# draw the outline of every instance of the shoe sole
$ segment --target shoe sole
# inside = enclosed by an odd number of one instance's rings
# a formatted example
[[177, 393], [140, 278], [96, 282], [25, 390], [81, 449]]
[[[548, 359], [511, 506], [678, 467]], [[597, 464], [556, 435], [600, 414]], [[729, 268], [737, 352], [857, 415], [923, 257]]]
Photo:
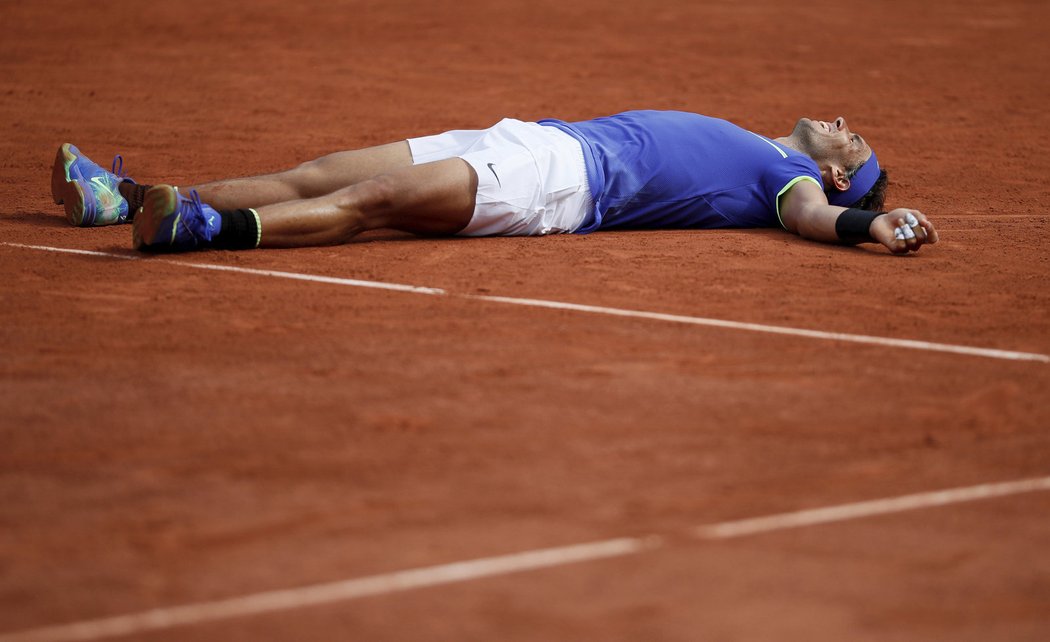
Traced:
[[73, 226], [83, 226], [86, 207], [86, 202], [83, 190], [77, 181], [69, 177], [69, 168], [76, 159], [76, 155], [70, 150], [71, 144], [65, 143], [58, 150], [53, 167], [51, 181], [51, 191], [54, 202], [63, 205], [67, 219]]
[[58, 150], [53, 166], [51, 181], [51, 192], [55, 204], [63, 204], [65, 190], [65, 186], [71, 179], [68, 174], [68, 168], [76, 158], [70, 150], [70, 143], [64, 143]]
[[134, 217], [132, 224], [132, 238], [134, 250], [150, 249], [154, 244], [147, 241], [147, 239], [155, 239], [161, 224], [164, 218], [174, 213], [177, 207], [178, 199], [176, 189], [169, 185], [155, 185], [146, 191], [143, 201], [143, 206]]

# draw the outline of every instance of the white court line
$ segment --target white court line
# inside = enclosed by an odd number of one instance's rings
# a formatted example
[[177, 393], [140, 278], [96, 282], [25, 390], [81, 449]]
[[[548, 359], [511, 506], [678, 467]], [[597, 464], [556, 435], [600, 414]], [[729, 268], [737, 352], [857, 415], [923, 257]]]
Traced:
[[348, 286], [355, 287], [371, 288], [432, 295], [448, 295], [444, 289], [382, 282], [369, 281], [281, 271], [268, 270], [211, 264], [170, 261], [163, 262], [199, 269], [236, 272], [255, 275]]
[[1013, 360], [1036, 361], [1050, 364], [1050, 356], [1041, 354], [1001, 350], [914, 340], [821, 331], [743, 322], [596, 306], [532, 299], [493, 296], [463, 295], [467, 298], [528, 306], [567, 310], [706, 326], [838, 341], [931, 351]]
[[921, 493], [903, 496], [786, 513], [701, 526], [694, 530], [694, 534], [703, 539], [727, 539], [760, 533], [906, 511], [1029, 492], [1050, 490], [1050, 477], [1031, 479]]
[[117, 254], [113, 253], [69, 248], [63, 248], [7, 242], [2, 242], [1, 244], [10, 247], [46, 251], [58, 253], [63, 253], [113, 258], [128, 260], [135, 260], [139, 258], [138, 256]]
[[[472, 300], [651, 320], [826, 340], [974, 356], [1008, 360], [1050, 363], [1050, 355], [933, 342], [814, 330], [717, 319], [534, 299], [480, 295], [452, 295], [443, 289], [390, 283], [330, 277], [309, 274], [170, 260], [155, 258], [151, 261], [199, 269], [233, 272], [357, 287], [375, 288], [431, 295], [445, 295]], [[21, 248], [126, 259], [136, 258], [131, 256], [101, 252], [9, 243], [0, 244]]]
[[[446, 295], [446, 291], [441, 289], [382, 282], [369, 281], [272, 270], [266, 270], [233, 266], [188, 262], [152, 257], [148, 261], [207, 270], [236, 272], [255, 275], [357, 287], [372, 288], [432, 295]], [[104, 252], [3, 242], [6, 246], [54, 252], [134, 260], [143, 257]]]
[[[664, 540], [659, 536], [621, 538], [570, 546], [542, 549], [287, 589], [263, 592], [219, 600], [184, 605], [4, 634], [0, 634], [0, 642], [70, 642], [131, 635], [240, 617], [278, 612], [478, 579], [642, 553], [664, 547]], [[750, 519], [711, 524], [694, 529], [693, 536], [705, 540], [721, 540], [772, 531], [941, 506], [1029, 492], [1050, 490], [1050, 476], [914, 494], [895, 498], [868, 501]]]
[[221, 600], [191, 604], [43, 628], [0, 636], [0, 642], [58, 642], [79, 641], [136, 634], [179, 626], [294, 609], [488, 577], [638, 553], [662, 545], [658, 537], [621, 538], [586, 544], [544, 549], [440, 565], [290, 589], [270, 591]]
[[1046, 213], [1028, 214], [980, 214], [974, 213], [972, 214], [961, 214], [937, 215], [938, 220], [943, 219], [959, 220], [978, 219], [997, 219], [1001, 218], [1006, 219], [1038, 219], [1046, 217]]

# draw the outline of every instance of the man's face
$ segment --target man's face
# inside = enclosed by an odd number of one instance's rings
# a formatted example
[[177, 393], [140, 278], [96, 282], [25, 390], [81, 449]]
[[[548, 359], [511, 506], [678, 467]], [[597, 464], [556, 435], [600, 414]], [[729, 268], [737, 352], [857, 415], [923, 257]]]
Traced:
[[866, 161], [871, 155], [872, 150], [863, 137], [851, 131], [842, 116], [830, 122], [802, 118], [798, 121], [793, 132], [806, 148], [807, 153], [819, 163], [823, 161], [844, 168], [853, 168]]

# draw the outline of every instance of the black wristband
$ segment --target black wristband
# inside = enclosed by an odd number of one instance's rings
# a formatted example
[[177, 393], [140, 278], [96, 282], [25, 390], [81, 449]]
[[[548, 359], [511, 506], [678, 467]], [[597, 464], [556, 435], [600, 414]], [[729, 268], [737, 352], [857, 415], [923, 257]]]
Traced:
[[870, 232], [870, 226], [874, 219], [884, 213], [853, 208], [849, 208], [842, 212], [836, 220], [835, 228], [838, 238], [845, 243], [852, 244], [875, 241]]

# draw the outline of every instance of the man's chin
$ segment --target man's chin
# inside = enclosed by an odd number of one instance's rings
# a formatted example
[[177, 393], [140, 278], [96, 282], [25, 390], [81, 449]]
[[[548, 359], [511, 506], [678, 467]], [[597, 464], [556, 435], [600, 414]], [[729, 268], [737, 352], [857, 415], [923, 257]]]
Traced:
[[793, 134], [797, 136], [811, 133], [815, 126], [815, 121], [809, 118], [803, 117], [797, 121], [793, 131]]

